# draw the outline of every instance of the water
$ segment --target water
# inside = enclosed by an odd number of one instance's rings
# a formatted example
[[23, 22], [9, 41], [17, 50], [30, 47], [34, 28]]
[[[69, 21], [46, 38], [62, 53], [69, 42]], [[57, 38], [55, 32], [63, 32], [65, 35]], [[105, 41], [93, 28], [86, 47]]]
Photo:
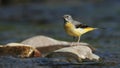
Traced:
[[[81, 37], [81, 42], [86, 42], [92, 45], [100, 51], [102, 53], [99, 53], [101, 56], [106, 58], [108, 62], [109, 61], [113, 61], [117, 64], [100, 65], [88, 65], [88, 67], [97, 68], [119, 68], [120, 66], [120, 52], [119, 54], [120, 48], [120, 26], [119, 28], [120, 22], [119, 18], [120, 12], [120, 7], [119, 9], [120, 3], [116, 1], [114, 2], [109, 1], [109, 2], [100, 3], [96, 5], [88, 4], [83, 6], [72, 4], [74, 5], [64, 5], [48, 6], [51, 4], [46, 5], [46, 6], [39, 4], [29, 4], [26, 6], [25, 7], [27, 8], [23, 14], [22, 12], [24, 7], [20, 5], [17, 6], [1, 7], [0, 11], [1, 9], [0, 15], [1, 13], [0, 20], [0, 44], [6, 44], [12, 42], [20, 42], [30, 37], [38, 35], [44, 35], [49, 36], [56, 39], [60, 40], [69, 41], [73, 41], [72, 37], [70, 37], [64, 32], [63, 25], [63, 21], [61, 17], [62, 16], [65, 14], [72, 14], [75, 18], [75, 19], [80, 21], [86, 24], [90, 25], [94, 27], [104, 28], [105, 29], [100, 29], [90, 32], [86, 34]], [[68, 66], [61, 66], [61, 68], [65, 68], [66, 67], [70, 68], [74, 67], [78, 68], [82, 65], [66, 65]], [[35, 63], [36, 68], [39, 67], [39, 63], [37, 66]], [[20, 66], [20, 62], [17, 67]], [[82, 64], [83, 67], [87, 65], [83, 65]], [[44, 67], [46, 67], [46, 68], [50, 65]], [[29, 68], [29, 66], [25, 66], [27, 67]], [[52, 67], [57, 67], [55, 66], [54, 66]], [[9, 11], [10, 9], [10, 13]]]

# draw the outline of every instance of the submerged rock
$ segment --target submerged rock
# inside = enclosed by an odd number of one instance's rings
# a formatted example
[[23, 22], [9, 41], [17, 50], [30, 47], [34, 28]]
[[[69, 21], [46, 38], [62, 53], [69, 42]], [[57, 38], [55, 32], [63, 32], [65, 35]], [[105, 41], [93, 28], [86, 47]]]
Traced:
[[11, 56], [23, 58], [32, 57], [41, 57], [41, 53], [36, 49], [34, 47], [22, 45], [22, 44], [17, 45], [17, 42], [15, 46], [15, 42], [14, 45], [10, 44], [2, 46], [0, 46], [0, 56]]
[[97, 55], [92, 53], [92, 50], [87, 46], [74, 46], [70, 47], [67, 47], [56, 50], [57, 51], [52, 52], [45, 57], [51, 58], [55, 58], [59, 61], [70, 62], [81, 62], [88, 59], [89, 62], [89, 60], [92, 61], [99, 61], [100, 57]]

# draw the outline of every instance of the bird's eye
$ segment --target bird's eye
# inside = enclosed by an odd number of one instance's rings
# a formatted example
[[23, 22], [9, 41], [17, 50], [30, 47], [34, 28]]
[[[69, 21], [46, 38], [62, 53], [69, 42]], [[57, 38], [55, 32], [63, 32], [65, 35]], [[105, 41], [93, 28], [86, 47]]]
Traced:
[[66, 18], [69, 18], [69, 16], [66, 16]]
[[65, 16], [68, 17], [70, 16]]

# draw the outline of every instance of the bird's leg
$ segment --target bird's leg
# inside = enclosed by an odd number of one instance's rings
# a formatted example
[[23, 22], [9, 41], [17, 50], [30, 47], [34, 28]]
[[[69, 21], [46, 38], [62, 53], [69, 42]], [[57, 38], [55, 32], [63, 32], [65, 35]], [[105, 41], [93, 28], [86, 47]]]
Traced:
[[77, 42], [77, 46], [78, 45], [80, 41], [80, 37], [79, 35]]

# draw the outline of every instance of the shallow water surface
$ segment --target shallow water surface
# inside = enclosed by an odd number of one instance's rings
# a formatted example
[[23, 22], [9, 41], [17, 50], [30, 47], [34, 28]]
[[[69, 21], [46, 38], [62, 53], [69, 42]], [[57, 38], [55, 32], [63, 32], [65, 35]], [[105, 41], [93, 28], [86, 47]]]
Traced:
[[[8, 57], [4, 58], [0, 58], [0, 68], [38, 68], [43, 67], [50, 68], [48, 67], [55, 68], [77, 68], [81, 67], [98, 68], [119, 68], [120, 66], [120, 25], [120, 10], [119, 5], [120, 7], [120, 2], [117, 0], [112, 1], [114, 2], [107, 0], [105, 0], [105, 3], [104, 0], [102, 4], [102, 2], [94, 4], [88, 3], [85, 5], [79, 5], [78, 2], [74, 2], [73, 4], [61, 5], [62, 1], [59, 3], [55, 2], [57, 3], [55, 7], [53, 4], [53, 3], [46, 5], [48, 4], [30, 4], [26, 5], [26, 10], [22, 5], [12, 6], [0, 7], [0, 15], [1, 13], [0, 20], [0, 45], [3, 45], [12, 42], [20, 42], [28, 38], [38, 35], [44, 35], [49, 36], [55, 39], [66, 41], [74, 41], [71, 37], [66, 34], [63, 27], [63, 21], [61, 17], [62, 16], [65, 14], [72, 14], [75, 19], [91, 26], [100, 28], [100, 29], [87, 33], [81, 37], [81, 42], [85, 42], [90, 44], [97, 49], [98, 52], [95, 53], [99, 55], [105, 60], [104, 64], [82, 65], [81, 64], [75, 65], [70, 64], [64, 65], [53, 65], [53, 66], [48, 64], [48, 60], [47, 62], [45, 58], [44, 60], [40, 58], [22, 59], [10, 58]], [[41, 62], [45, 62], [42, 64], [46, 63], [46, 65], [41, 65]], [[25, 11], [25, 13], [22, 12]], [[24, 8], [25, 10], [22, 9]], [[21, 17], [24, 16], [26, 17]]]

